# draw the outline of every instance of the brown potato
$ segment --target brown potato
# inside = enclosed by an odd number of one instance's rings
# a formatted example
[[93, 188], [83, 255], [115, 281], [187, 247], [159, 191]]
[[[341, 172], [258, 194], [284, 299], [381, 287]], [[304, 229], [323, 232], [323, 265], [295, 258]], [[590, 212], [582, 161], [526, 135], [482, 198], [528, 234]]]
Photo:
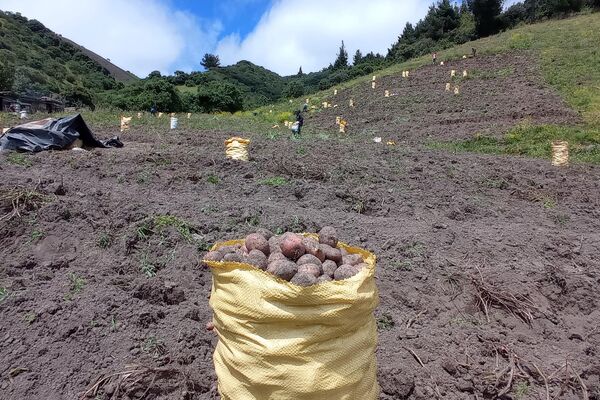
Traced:
[[331, 246], [325, 244], [321, 244], [320, 246], [327, 259], [336, 262], [336, 264], [340, 264], [342, 261], [342, 255], [339, 249], [331, 247]]
[[282, 236], [272, 236], [268, 241], [270, 249], [270, 253], [280, 253], [281, 251], [280, 245], [281, 237]]
[[245, 259], [245, 262], [251, 265], [258, 267], [259, 269], [266, 270], [268, 265], [268, 260], [265, 254], [260, 251], [255, 249], [251, 251]]
[[288, 260], [278, 260], [268, 265], [267, 271], [280, 278], [287, 281], [290, 281], [298, 271], [298, 267], [295, 263]]
[[268, 264], [270, 264], [275, 261], [278, 260], [287, 260], [287, 259], [283, 253], [279, 252], [272, 252], [269, 257], [268, 260]]
[[207, 253], [206, 254], [203, 258], [204, 261], [222, 261], [223, 259], [223, 255], [221, 252], [217, 251], [211, 251]]
[[302, 237], [296, 234], [292, 233], [286, 233], [282, 238], [280, 244], [281, 252], [288, 258], [295, 261], [305, 254], [305, 248], [303, 244]]
[[334, 279], [337, 280], [342, 280], [347, 279], [354, 276], [359, 272], [357, 268], [355, 266], [349, 265], [341, 265], [341, 266], [337, 268], [334, 274]]
[[333, 279], [333, 278], [325, 274], [326, 275], [321, 275], [321, 276], [317, 278], [317, 283], [332, 281]]
[[319, 241], [315, 239], [310, 237], [307, 237], [303, 238], [303, 243], [306, 249], [306, 253], [310, 254], [316, 257], [322, 262], [326, 260], [325, 255], [320, 247]]
[[313, 264], [303, 264], [298, 266], [298, 273], [305, 273], [313, 275], [316, 278], [322, 274], [322, 269], [319, 265]]
[[317, 278], [313, 275], [305, 273], [298, 272], [291, 280], [290, 282], [299, 286], [301, 286], [305, 287], [313, 285], [317, 283]]
[[266, 255], [270, 255], [270, 247], [268, 241], [260, 234], [255, 233], [247, 236], [245, 240], [245, 245], [248, 251], [256, 250], [260, 251]]
[[333, 227], [329, 226], [325, 226], [320, 230], [319, 235], [319, 241], [321, 244], [325, 244], [330, 246], [334, 248], [336, 248], [338, 243], [338, 238], [336, 230]]
[[236, 252], [234, 253], [229, 253], [224, 255], [223, 260], [223, 261], [230, 262], [242, 262], [243, 260], [242, 254]]
[[322, 265], [323, 273], [324, 274], [330, 277], [333, 277], [335, 271], [338, 267], [336, 263], [335, 262], [330, 260], [326, 260]]
[[347, 255], [342, 257], [342, 262], [343, 264], [352, 265], [354, 266], [359, 264], [363, 262], [362, 256], [358, 254], [349, 254]]
[[305, 254], [297, 260], [297, 264], [299, 265], [308, 264], [315, 264], [321, 267], [322, 263], [316, 256], [309, 254]]
[[273, 233], [267, 229], [262, 228], [258, 228], [260, 229], [257, 229], [256, 233], [261, 235], [262, 236], [267, 240], [269, 240], [273, 235]]

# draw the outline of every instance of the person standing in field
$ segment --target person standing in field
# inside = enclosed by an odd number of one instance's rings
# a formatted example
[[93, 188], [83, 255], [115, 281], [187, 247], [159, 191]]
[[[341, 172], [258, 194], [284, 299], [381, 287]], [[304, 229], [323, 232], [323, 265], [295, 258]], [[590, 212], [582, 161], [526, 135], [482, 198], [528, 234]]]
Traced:
[[432, 54], [432, 64], [436, 64], [437, 60], [437, 53], [435, 52], [433, 53]]
[[153, 105], [150, 110], [150, 112], [152, 116], [156, 116], [157, 110], [157, 109], [156, 105]]
[[297, 110], [296, 112], [295, 110], [296, 121], [293, 131], [295, 135], [300, 135], [301, 133], [301, 129], [303, 125], [304, 121], [302, 114], [303, 113], [299, 110]]

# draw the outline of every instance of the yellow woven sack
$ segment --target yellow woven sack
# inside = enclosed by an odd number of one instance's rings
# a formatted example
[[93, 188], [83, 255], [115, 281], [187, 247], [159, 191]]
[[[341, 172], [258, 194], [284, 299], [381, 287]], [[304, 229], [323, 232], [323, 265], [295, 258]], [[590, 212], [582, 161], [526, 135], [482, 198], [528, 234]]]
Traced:
[[[361, 254], [369, 266], [348, 280], [325, 282], [308, 287], [297, 286], [250, 265], [231, 262], [206, 262], [212, 269], [213, 281], [210, 305], [214, 312], [213, 323], [220, 339], [213, 355], [221, 399], [229, 400], [377, 400], [379, 393], [376, 372], [375, 352], [377, 340], [377, 330], [373, 312], [378, 304], [378, 293], [374, 277], [376, 264], [376, 256], [364, 250], [339, 244], [349, 252]], [[213, 249], [244, 242], [239, 240], [214, 245]]]
[[248, 161], [248, 146], [251, 140], [238, 137], [232, 137], [225, 141], [226, 151], [226, 157], [231, 159], [244, 161]]

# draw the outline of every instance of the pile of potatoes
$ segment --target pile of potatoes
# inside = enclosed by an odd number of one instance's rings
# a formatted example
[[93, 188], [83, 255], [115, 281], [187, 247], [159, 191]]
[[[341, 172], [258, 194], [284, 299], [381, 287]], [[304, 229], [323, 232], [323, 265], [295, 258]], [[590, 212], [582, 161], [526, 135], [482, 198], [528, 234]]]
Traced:
[[282, 279], [300, 286], [309, 286], [322, 282], [347, 279], [355, 275], [367, 266], [360, 254], [350, 254], [345, 250], [338, 247], [338, 238], [335, 228], [326, 225], [318, 234], [318, 240], [289, 232], [279, 236], [273, 234], [267, 230], [261, 229], [254, 233], [247, 236], [243, 245], [222, 247], [205, 255], [204, 261], [216, 261], [239, 262], [249, 264], [266, 271]]

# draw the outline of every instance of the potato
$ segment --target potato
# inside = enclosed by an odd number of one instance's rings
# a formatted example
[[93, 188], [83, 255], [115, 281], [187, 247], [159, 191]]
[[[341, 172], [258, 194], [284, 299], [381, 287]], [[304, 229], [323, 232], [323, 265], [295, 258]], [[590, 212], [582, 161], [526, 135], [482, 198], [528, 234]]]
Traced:
[[249, 253], [249, 251], [245, 245], [243, 245], [240, 249], [241, 253], [244, 255], [248, 255]]
[[299, 286], [301, 286], [305, 287], [313, 285], [317, 283], [317, 278], [313, 275], [305, 273], [298, 272], [291, 280], [290, 282]]
[[319, 265], [313, 264], [303, 264], [298, 266], [298, 273], [304, 273], [312, 275], [316, 278], [320, 276], [322, 273], [322, 269]]
[[236, 246], [230, 245], [232, 246], [224, 246], [219, 248], [218, 251], [222, 253], [224, 255], [230, 253], [235, 253], [240, 247], [241, 246]]
[[237, 252], [233, 253], [224, 254], [223, 261], [230, 262], [242, 262], [243, 260], [243, 258], [241, 254]]
[[316, 256], [309, 254], [305, 254], [297, 260], [297, 264], [299, 265], [308, 264], [315, 264], [321, 267], [322, 263]]
[[260, 234], [255, 233], [247, 236], [245, 240], [245, 246], [249, 252], [253, 250], [258, 250], [268, 256], [270, 253], [270, 247], [268, 241]]
[[303, 243], [305, 247], [306, 251], [306, 253], [312, 255], [316, 257], [322, 262], [326, 260], [325, 255], [320, 247], [318, 240], [309, 237], [305, 237], [304, 239], [303, 237]]
[[245, 259], [245, 262], [251, 265], [258, 267], [259, 269], [266, 270], [268, 265], [268, 260], [265, 254], [260, 251], [255, 249], [251, 251]]
[[358, 254], [349, 254], [347, 255], [342, 257], [342, 263], [345, 264], [352, 265], [354, 266], [364, 262], [363, 261], [362, 257]]
[[330, 260], [326, 260], [322, 265], [323, 273], [324, 274], [330, 277], [333, 277], [335, 271], [338, 267], [336, 263], [335, 262]]
[[281, 252], [280, 244], [281, 238], [281, 236], [272, 236], [268, 241], [270, 249], [270, 253], [276, 253]]
[[281, 252], [288, 258], [294, 261], [298, 259], [305, 254], [305, 248], [303, 244], [302, 237], [296, 234], [292, 233], [286, 233], [282, 238], [280, 244]]
[[273, 235], [273, 233], [267, 229], [262, 228], [258, 228], [260, 229], [257, 229], [256, 233], [261, 235], [262, 236], [267, 240], [269, 240]]
[[342, 261], [342, 255], [339, 249], [331, 247], [331, 246], [325, 244], [321, 244], [320, 247], [323, 252], [325, 255], [326, 259], [336, 262], [336, 264], [340, 264]]
[[327, 275], [321, 275], [321, 276], [317, 278], [317, 283], [332, 281], [333, 279], [333, 278]]
[[332, 227], [330, 226], [324, 226], [319, 233], [319, 243], [328, 245], [334, 248], [336, 248], [338, 243], [338, 238], [336, 230]]
[[290, 281], [298, 271], [298, 267], [295, 263], [288, 260], [278, 260], [268, 265], [267, 271], [280, 278], [287, 281]]
[[350, 265], [346, 265], [344, 264], [337, 268], [334, 274], [334, 279], [337, 280], [344, 280], [356, 275], [359, 271], [358, 270], [355, 266]]
[[287, 260], [287, 259], [283, 253], [279, 252], [271, 252], [270, 256], [268, 258], [268, 264], [270, 264], [275, 261], [278, 260]]
[[223, 255], [221, 252], [217, 251], [211, 251], [207, 253], [206, 254], [203, 258], [204, 261], [222, 261], [223, 259]]

